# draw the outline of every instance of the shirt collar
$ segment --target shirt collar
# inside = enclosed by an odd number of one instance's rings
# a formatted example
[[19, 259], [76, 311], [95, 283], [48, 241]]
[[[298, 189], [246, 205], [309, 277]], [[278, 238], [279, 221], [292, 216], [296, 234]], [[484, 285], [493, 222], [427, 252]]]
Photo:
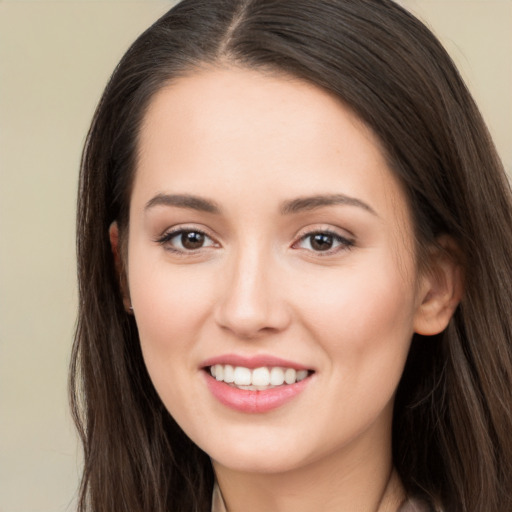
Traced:
[[218, 482], [215, 482], [213, 490], [211, 512], [226, 512], [226, 507], [220, 491], [220, 489], [217, 483]]

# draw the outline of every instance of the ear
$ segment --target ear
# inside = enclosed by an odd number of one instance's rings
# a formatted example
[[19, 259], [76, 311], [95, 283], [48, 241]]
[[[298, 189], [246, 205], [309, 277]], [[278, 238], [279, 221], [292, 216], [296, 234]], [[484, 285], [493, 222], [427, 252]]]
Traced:
[[440, 333], [447, 327], [449, 322], [462, 298], [464, 279], [458, 246], [450, 236], [443, 236], [438, 239], [437, 244], [431, 251], [428, 268], [421, 277], [419, 299], [420, 303], [416, 311], [414, 322], [414, 331], [421, 335], [434, 335]]
[[130, 313], [132, 312], [131, 300], [130, 298], [124, 263], [121, 251], [119, 235], [119, 228], [117, 222], [114, 221], [109, 228], [109, 235], [112, 253], [113, 255], [115, 267], [125, 310]]

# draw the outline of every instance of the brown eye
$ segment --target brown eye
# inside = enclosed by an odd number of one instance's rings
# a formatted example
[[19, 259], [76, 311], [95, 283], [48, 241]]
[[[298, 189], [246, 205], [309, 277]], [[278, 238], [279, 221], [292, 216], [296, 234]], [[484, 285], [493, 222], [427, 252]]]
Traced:
[[168, 232], [156, 241], [170, 251], [182, 253], [193, 251], [209, 247], [217, 246], [216, 242], [202, 231], [190, 229], [179, 229], [179, 230]]
[[302, 237], [293, 247], [304, 249], [318, 253], [328, 253], [330, 254], [350, 248], [354, 245], [354, 241], [341, 236], [335, 233], [327, 231], [323, 232], [316, 232], [310, 233]]
[[204, 244], [205, 240], [205, 236], [203, 233], [192, 231], [186, 231], [181, 233], [181, 244], [185, 249], [192, 250], [201, 248]]
[[319, 233], [317, 234], [311, 235], [310, 240], [311, 248], [316, 251], [326, 251], [332, 248], [334, 242], [334, 238], [331, 234]]

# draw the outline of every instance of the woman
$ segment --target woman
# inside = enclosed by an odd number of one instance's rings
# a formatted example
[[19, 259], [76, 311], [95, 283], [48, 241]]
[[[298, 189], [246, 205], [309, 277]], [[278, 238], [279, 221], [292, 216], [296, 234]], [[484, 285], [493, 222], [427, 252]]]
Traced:
[[512, 508], [512, 363], [511, 359], [512, 205], [509, 184], [478, 111], [445, 51], [422, 24], [390, 0], [185, 0], [156, 22], [131, 47], [112, 76], [95, 115], [84, 152], [80, 180], [78, 222], [80, 308], [71, 373], [73, 408], [86, 453], [79, 509], [99, 511], [343, 510], [388, 511], [430, 510], [503, 512]]

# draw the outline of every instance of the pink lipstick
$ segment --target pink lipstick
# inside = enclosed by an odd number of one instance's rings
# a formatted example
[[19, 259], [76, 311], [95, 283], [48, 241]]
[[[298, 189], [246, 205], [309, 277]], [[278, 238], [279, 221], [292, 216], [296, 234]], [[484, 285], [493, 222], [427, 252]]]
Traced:
[[231, 354], [210, 358], [204, 362], [202, 367], [208, 389], [219, 402], [232, 409], [246, 413], [264, 413], [282, 406], [300, 394], [310, 383], [314, 371], [298, 363], [271, 356], [261, 355], [249, 357]]

